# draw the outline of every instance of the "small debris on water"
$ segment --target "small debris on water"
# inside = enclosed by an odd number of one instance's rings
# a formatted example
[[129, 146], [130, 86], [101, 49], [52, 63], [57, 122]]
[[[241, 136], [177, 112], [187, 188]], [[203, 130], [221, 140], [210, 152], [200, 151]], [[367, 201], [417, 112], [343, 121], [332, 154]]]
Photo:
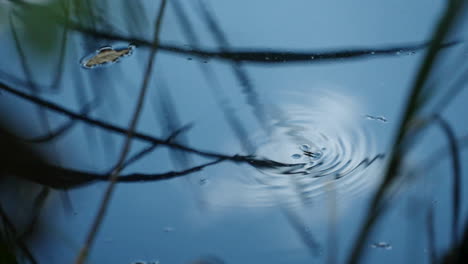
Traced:
[[205, 178], [201, 178], [199, 181], [199, 184], [202, 185], [206, 185], [208, 182], [209, 181]]
[[388, 121], [385, 117], [381, 116], [375, 116], [369, 115], [365, 115], [366, 118], [370, 120], [380, 121], [386, 123], [384, 122], [388, 122]]
[[311, 149], [310, 145], [306, 144], [302, 144], [300, 147], [301, 150], [304, 151], [309, 151]]
[[385, 242], [377, 242], [371, 245], [372, 248], [378, 248], [387, 250], [391, 250], [392, 248], [392, 247], [389, 243]]

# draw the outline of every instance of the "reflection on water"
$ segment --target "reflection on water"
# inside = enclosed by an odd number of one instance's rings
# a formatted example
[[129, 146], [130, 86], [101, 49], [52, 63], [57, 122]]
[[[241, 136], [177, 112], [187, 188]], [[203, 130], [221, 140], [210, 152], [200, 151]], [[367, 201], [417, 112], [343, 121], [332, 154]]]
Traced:
[[251, 174], [254, 178], [255, 182], [240, 183], [236, 189], [240, 193], [234, 200], [226, 201], [224, 190], [222, 199], [232, 205], [244, 201], [247, 206], [263, 206], [281, 203], [291, 204], [308, 202], [330, 190], [330, 187], [324, 188], [329, 183], [334, 181], [333, 188], [338, 195], [348, 197], [356, 194], [375, 183], [377, 178], [376, 170], [380, 165], [375, 165], [384, 156], [376, 152], [372, 131], [367, 127], [357, 103], [350, 98], [345, 96], [328, 92], [315, 93], [311, 96], [301, 95], [287, 95], [277, 96], [282, 99], [276, 106], [275, 118], [270, 121], [271, 132], [270, 137], [260, 133], [252, 138], [256, 145], [256, 157], [269, 159], [293, 166], [270, 166], [258, 167]]

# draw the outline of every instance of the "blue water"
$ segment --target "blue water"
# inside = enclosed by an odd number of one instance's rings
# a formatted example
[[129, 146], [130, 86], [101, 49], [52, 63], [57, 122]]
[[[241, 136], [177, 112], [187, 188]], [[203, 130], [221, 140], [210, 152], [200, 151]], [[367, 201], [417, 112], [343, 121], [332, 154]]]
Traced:
[[[158, 51], [137, 131], [165, 139], [175, 129], [192, 123], [190, 129], [177, 138], [178, 142], [198, 149], [228, 154], [251, 154], [284, 163], [302, 164], [292, 168], [264, 168], [226, 161], [183, 177], [157, 182], [122, 183], [118, 185], [102, 227], [88, 259], [89, 263], [132, 263], [139, 261], [166, 263], [190, 263], [207, 256], [215, 256], [227, 263], [325, 263], [334, 257], [336, 263], [344, 263], [364, 217], [369, 200], [382, 175], [410, 88], [426, 50], [398, 52], [389, 56], [370, 56], [362, 59], [334, 61], [266, 64], [243, 62], [242, 68], [256, 91], [247, 92], [233, 72], [233, 64], [225, 60]], [[214, 13], [227, 41], [221, 45], [198, 12], [194, 1], [178, 1], [186, 12], [197, 37], [196, 43], [186, 35], [172, 4], [168, 4], [162, 26], [161, 43], [174, 43], [188, 48], [239, 49], [247, 48], [294, 51], [351, 49], [426, 42], [430, 37], [436, 22], [442, 12], [445, 1], [367, 1], [204, 1]], [[434, 209], [438, 255], [450, 246], [451, 187], [450, 166], [446, 152], [441, 152], [438, 162], [429, 170], [422, 170], [419, 178], [400, 188], [366, 244], [363, 263], [429, 263], [426, 230], [426, 214], [429, 207]], [[80, 66], [81, 59], [105, 46], [124, 47], [131, 43], [84, 38], [78, 32], [70, 32], [59, 91], [40, 93], [41, 97], [78, 112], [84, 103], [98, 97], [101, 101], [89, 116], [123, 127], [128, 127], [143, 80], [149, 54], [149, 48], [137, 45], [133, 54], [111, 65], [89, 69]], [[40, 263], [72, 263], [84, 241], [107, 184], [101, 182], [70, 190], [52, 192], [42, 212], [39, 230], [28, 243]], [[65, 167], [100, 173], [106, 172], [115, 165], [124, 142], [124, 137], [79, 123], [61, 138], [38, 147], [50, 153], [52, 162]], [[159, 173], [187, 168], [211, 160], [194, 154], [182, 155], [165, 147], [158, 147], [155, 151], [122, 171], [123, 175], [134, 173]], [[32, 137], [47, 132], [39, 120], [36, 106], [3, 91], [0, 95], [2, 118], [14, 125], [19, 136]], [[19, 226], [29, 217], [31, 196], [26, 195], [40, 191], [36, 184], [2, 185], [1, 203]], [[0, 21], [1, 71], [26, 80], [8, 24]], [[431, 128], [405, 159], [408, 168], [417, 167], [447, 142], [438, 128]], [[33, 80], [41, 87], [46, 87], [54, 80], [58, 51], [43, 57], [28, 51]], [[468, 125], [463, 120], [468, 92], [462, 91], [441, 114], [449, 121], [458, 137], [466, 135]], [[159, 1], [142, 1], [141, 27], [132, 30], [139, 38], [151, 40]], [[114, 1], [104, 15], [116, 29], [114, 33], [128, 33], [133, 24], [125, 19], [125, 1]], [[58, 127], [69, 119], [52, 112], [47, 112], [52, 128]], [[229, 112], [241, 123], [246, 135], [235, 130], [227, 120]], [[0, 75], [0, 79], [25, 92], [26, 85]], [[131, 149], [131, 155], [148, 145], [135, 139]], [[450, 80], [443, 68], [439, 68], [442, 84]], [[462, 202], [461, 220], [467, 217], [466, 204]], [[466, 152], [462, 152], [461, 162], [467, 161]], [[9, 4], [0, 3], [0, 7], [9, 10]], [[307, 247], [307, 238], [317, 247]], [[453, 47], [454, 52], [467, 47]], [[462, 201], [468, 191], [465, 186]], [[447, 52], [448, 62], [452, 53]]]

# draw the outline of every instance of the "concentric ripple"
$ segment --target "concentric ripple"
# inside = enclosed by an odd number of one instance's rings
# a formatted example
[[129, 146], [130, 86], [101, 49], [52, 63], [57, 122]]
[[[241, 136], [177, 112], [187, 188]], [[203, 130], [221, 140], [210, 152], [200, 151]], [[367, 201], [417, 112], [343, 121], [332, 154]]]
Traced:
[[230, 177], [215, 178], [210, 188], [206, 189], [210, 202], [219, 206], [246, 206], [250, 207], [305, 204], [332, 197], [342, 201], [346, 200], [364, 192], [376, 183], [379, 179], [383, 155], [376, 151], [376, 146], [370, 124], [368, 119], [362, 116], [363, 110], [353, 98], [329, 92], [314, 93], [309, 95], [294, 95], [288, 94], [274, 95], [278, 103], [269, 105], [270, 123], [268, 132], [260, 130], [250, 136], [251, 143], [256, 147], [254, 158], [263, 162], [252, 161], [249, 167], [242, 167], [247, 170], [220, 169], [219, 174], [225, 174], [227, 170]]
[[258, 207], [282, 205], [291, 206], [310, 203], [334, 197], [341, 201], [347, 201], [375, 185], [380, 175], [381, 159], [383, 155], [376, 151], [374, 138], [369, 121], [361, 115], [364, 111], [353, 98], [329, 92], [316, 92], [312, 94], [293, 95], [289, 94], [274, 95], [276, 102], [269, 105], [270, 123], [268, 132], [260, 130], [250, 136], [251, 143], [257, 147], [253, 157], [267, 162], [252, 162], [249, 167], [239, 170], [220, 168], [219, 174], [224, 174], [228, 171], [229, 177], [215, 178], [209, 188], [205, 190], [211, 204], [219, 206], [236, 206]]
[[267, 199], [271, 201], [272, 194], [282, 201], [299, 201], [306, 202], [325, 192], [324, 186], [333, 183], [332, 188], [338, 194], [353, 194], [375, 181], [375, 173], [368, 173], [371, 164], [383, 157], [383, 155], [376, 153], [372, 136], [365, 126], [356, 104], [346, 97], [327, 93], [313, 96], [308, 104], [288, 104], [280, 106], [279, 117], [272, 122], [272, 134], [268, 137], [254, 139], [258, 144], [256, 156], [288, 164], [297, 164], [297, 166], [279, 167], [266, 167], [258, 168], [259, 172], [253, 175], [258, 183], [255, 201], [261, 201]]

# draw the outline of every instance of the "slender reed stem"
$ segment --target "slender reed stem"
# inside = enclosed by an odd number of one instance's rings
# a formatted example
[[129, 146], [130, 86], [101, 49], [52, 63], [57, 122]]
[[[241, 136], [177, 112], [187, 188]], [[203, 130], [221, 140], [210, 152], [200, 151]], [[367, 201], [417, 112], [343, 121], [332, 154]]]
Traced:
[[154, 60], [157, 50], [157, 44], [159, 40], [159, 35], [166, 4], [166, 0], [162, 0], [155, 24], [154, 45], [151, 50], [149, 58], [148, 65], [146, 69], [145, 76], [139, 95], [137, 104], [128, 130], [126, 139], [116, 166], [113, 172], [111, 173], [110, 182], [106, 190], [97, 215], [88, 234], [84, 245], [81, 249], [75, 263], [80, 264], [84, 263], [85, 260], [99, 230], [106, 213], [116, 185], [118, 176], [122, 168], [130, 149], [133, 135], [135, 131], [143, 106], [150, 78], [153, 68]]

